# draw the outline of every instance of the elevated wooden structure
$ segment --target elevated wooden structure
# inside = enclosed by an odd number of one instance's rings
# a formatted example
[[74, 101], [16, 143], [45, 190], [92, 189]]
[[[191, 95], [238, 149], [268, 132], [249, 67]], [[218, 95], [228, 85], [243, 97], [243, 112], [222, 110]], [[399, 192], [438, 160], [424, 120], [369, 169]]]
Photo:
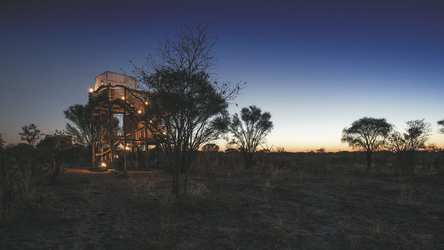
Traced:
[[[116, 161], [119, 156], [123, 154], [124, 160], [123, 172], [127, 170], [127, 161], [133, 166], [138, 167], [138, 155], [139, 151], [145, 151], [145, 167], [148, 167], [148, 151], [149, 145], [157, 145], [161, 143], [165, 140], [165, 134], [154, 134], [150, 132], [149, 126], [152, 125], [147, 119], [146, 108], [149, 103], [147, 92], [138, 90], [136, 79], [132, 77], [107, 71], [96, 77], [94, 88], [91, 88], [89, 92], [89, 103], [93, 108], [92, 120], [94, 124], [99, 123], [98, 128], [93, 130], [97, 134], [93, 135], [92, 152], [92, 164], [93, 168], [106, 168], [119, 170]], [[115, 121], [117, 116], [121, 116], [122, 128], [116, 130]]]

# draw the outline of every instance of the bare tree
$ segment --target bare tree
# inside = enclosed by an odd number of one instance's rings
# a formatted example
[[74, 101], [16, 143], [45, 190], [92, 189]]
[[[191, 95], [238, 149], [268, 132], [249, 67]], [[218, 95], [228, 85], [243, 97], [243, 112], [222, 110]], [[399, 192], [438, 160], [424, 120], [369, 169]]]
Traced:
[[387, 123], [384, 118], [379, 119], [366, 117], [364, 117], [352, 123], [351, 127], [343, 129], [342, 133], [341, 142], [348, 143], [351, 148], [356, 149], [361, 149], [365, 151], [367, 162], [367, 171], [371, 168], [372, 163], [372, 159], [371, 159], [373, 152], [380, 149], [384, 146], [386, 138], [393, 129], [393, 125]]
[[216, 44], [217, 38], [212, 36], [211, 33], [212, 29], [209, 27], [209, 23], [203, 24], [199, 22], [195, 22], [194, 24], [186, 25], [178, 31], [175, 41], [166, 36], [163, 40], [159, 42], [159, 46], [156, 50], [160, 62], [156, 61], [149, 55], [148, 60], [149, 64], [155, 69], [160, 69], [165, 66], [170, 68], [177, 72], [184, 71], [188, 73], [195, 73], [204, 71], [208, 72], [215, 64], [216, 59], [212, 51], [214, 45]]
[[273, 127], [273, 124], [270, 120], [272, 115], [268, 112], [262, 113], [261, 109], [255, 106], [251, 106], [248, 108], [243, 108], [241, 111], [240, 119], [238, 113], [234, 114], [229, 126], [229, 132], [233, 135], [232, 140], [228, 143], [231, 145], [235, 145], [243, 154], [246, 168], [251, 168], [253, 164], [253, 158], [258, 146], [264, 143], [266, 137]]
[[24, 131], [18, 134], [21, 136], [21, 140], [28, 142], [28, 144], [32, 145], [33, 146], [37, 143], [41, 136], [41, 132], [40, 131], [35, 124], [31, 123], [33, 124], [23, 126], [22, 129]]
[[162, 146], [172, 167], [173, 183], [173, 195], [179, 195], [179, 179], [181, 170], [185, 173], [184, 186], [184, 193], [186, 194], [189, 166], [194, 159], [199, 148], [207, 142], [217, 139], [226, 128], [228, 121], [228, 101], [232, 100], [238, 95], [241, 88], [239, 84], [212, 82], [210, 79], [208, 71], [215, 61], [212, 51], [215, 40], [210, 34], [209, 26], [198, 23], [186, 26], [178, 32], [177, 40], [173, 41], [166, 37], [160, 44], [157, 53], [160, 61], [156, 61], [150, 55], [147, 59], [148, 69], [135, 66], [134, 72], [138, 77], [140, 82], [148, 88], [149, 104], [146, 108], [146, 123], [150, 124], [149, 129], [153, 134], [164, 134], [166, 137], [158, 137], [159, 142], [163, 142]]

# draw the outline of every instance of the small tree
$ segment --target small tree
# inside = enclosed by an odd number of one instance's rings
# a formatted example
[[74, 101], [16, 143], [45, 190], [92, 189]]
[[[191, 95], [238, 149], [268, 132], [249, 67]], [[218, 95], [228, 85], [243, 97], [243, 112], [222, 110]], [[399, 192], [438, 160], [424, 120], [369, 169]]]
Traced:
[[356, 149], [360, 149], [364, 150], [366, 156], [367, 162], [367, 170], [370, 170], [372, 163], [371, 157], [373, 152], [382, 148], [385, 143], [386, 138], [393, 129], [393, 125], [387, 123], [384, 118], [380, 119], [364, 117], [352, 123], [351, 127], [343, 129], [342, 133], [341, 142], [348, 143], [351, 148]]
[[401, 169], [403, 173], [413, 173], [414, 168], [416, 160], [416, 151], [422, 148], [426, 148], [425, 144], [429, 137], [431, 132], [431, 127], [430, 123], [424, 122], [424, 119], [421, 120], [407, 121], [407, 127], [404, 133], [402, 133], [395, 131], [388, 136], [388, 141], [387, 148], [396, 154], [397, 163], [397, 167]]
[[261, 109], [255, 106], [251, 106], [248, 108], [242, 108], [240, 119], [238, 113], [234, 114], [228, 128], [233, 137], [229, 144], [230, 145], [235, 145], [243, 153], [246, 168], [251, 168], [253, 163], [253, 158], [258, 146], [264, 143], [266, 137], [273, 127], [273, 124], [270, 120], [272, 115], [268, 112], [262, 113]]
[[206, 143], [218, 139], [223, 131], [225, 130], [229, 120], [227, 109], [228, 105], [227, 101], [232, 99], [238, 93], [235, 87], [223, 90], [216, 88], [216, 86], [208, 81], [208, 75], [203, 72], [195, 74], [190, 74], [185, 71], [176, 71], [169, 68], [165, 68], [148, 77], [144, 78], [144, 83], [154, 91], [149, 93], [150, 105], [147, 106], [145, 119], [150, 126], [147, 128], [154, 134], [164, 134], [167, 139], [157, 138], [163, 142], [163, 148], [169, 161], [172, 165], [173, 173], [173, 194], [179, 195], [179, 175], [181, 170], [185, 173], [184, 188], [184, 194], [186, 190], [188, 175], [188, 170], [197, 153], [199, 148]]
[[97, 126], [91, 126], [92, 122], [92, 108], [88, 105], [76, 104], [69, 107], [68, 109], [64, 111], [65, 118], [73, 123], [66, 123], [66, 133], [73, 137], [76, 143], [86, 147], [90, 146], [93, 139], [92, 137], [93, 133], [92, 128]]
[[209, 143], [207, 144], [202, 147], [202, 151], [205, 152], [218, 152], [219, 150], [219, 146], [213, 143]]
[[444, 134], [444, 119], [441, 120], [436, 123], [441, 126], [443, 126], [438, 129], [438, 132]]
[[[0, 171], [1, 177], [0, 179], [2, 184], [4, 183], [5, 173], [6, 173], [5, 158], [4, 152], [5, 148], [5, 143], [6, 143], [3, 139], [3, 135], [4, 134], [0, 133]], [[1, 195], [0, 197], [1, 199]]]
[[39, 128], [38, 130], [36, 125], [32, 123], [33, 124], [23, 126], [22, 129], [24, 131], [18, 134], [21, 136], [21, 140], [25, 141], [29, 144], [33, 146], [37, 143], [41, 136], [41, 134]]
[[50, 167], [53, 173], [51, 178], [51, 182], [55, 183], [59, 174], [64, 154], [67, 149], [71, 147], [72, 141], [71, 137], [66, 135], [65, 131], [57, 131], [53, 134], [45, 135], [45, 138], [40, 141], [37, 145], [37, 150], [38, 148], [43, 161], [47, 163]]
[[101, 129], [100, 123], [100, 119], [95, 119], [93, 122], [92, 115], [93, 111], [91, 106], [88, 104], [84, 105], [80, 104], [76, 104], [71, 106], [66, 110], [64, 112], [65, 118], [73, 123], [66, 123], [66, 134], [73, 137], [76, 143], [86, 148], [90, 146], [93, 139], [92, 134], [98, 136], [106, 131], [110, 126], [113, 134], [117, 134], [119, 129], [119, 120], [115, 117], [112, 118], [111, 123], [108, 116], [103, 116], [102, 119], [103, 125]]

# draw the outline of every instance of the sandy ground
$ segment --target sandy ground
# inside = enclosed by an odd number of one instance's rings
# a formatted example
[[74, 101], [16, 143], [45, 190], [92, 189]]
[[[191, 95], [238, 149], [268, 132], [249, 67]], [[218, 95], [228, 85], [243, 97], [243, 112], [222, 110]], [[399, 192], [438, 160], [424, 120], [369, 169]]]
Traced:
[[299, 173], [284, 171], [276, 173], [245, 172], [219, 176], [216, 184], [198, 176], [191, 176], [189, 195], [186, 199], [178, 199], [168, 196], [170, 189], [170, 177], [162, 172], [142, 173], [131, 173], [129, 177], [108, 173], [91, 173], [84, 170], [72, 170], [64, 174], [57, 185], [49, 188], [41, 198], [17, 212], [20, 216], [12, 223], [0, 226], [0, 249], [7, 249], [309, 249], [394, 249], [444, 249], [444, 197], [442, 193], [443, 182], [435, 179], [410, 179], [373, 175], [369, 178], [365, 174], [356, 174], [337, 167], [321, 177], [304, 177]]

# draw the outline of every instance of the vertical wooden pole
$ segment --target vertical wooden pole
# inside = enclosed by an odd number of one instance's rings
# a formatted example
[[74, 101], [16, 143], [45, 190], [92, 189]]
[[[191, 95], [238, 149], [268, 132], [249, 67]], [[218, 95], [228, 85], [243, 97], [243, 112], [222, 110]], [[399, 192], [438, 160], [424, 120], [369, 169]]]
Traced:
[[100, 159], [102, 163], [103, 161], [103, 143], [104, 139], [103, 122], [103, 117], [102, 110], [101, 108], [99, 113], [100, 115], [100, 151], [101, 155], [100, 153]]
[[147, 124], [148, 124], [146, 120], [145, 121], [145, 167], [147, 171], [148, 169], [148, 165], [149, 161], [148, 158], [149, 154], [148, 149], [148, 133]]
[[92, 111], [91, 116], [91, 139], [92, 155], [92, 169], [95, 169], [95, 149], [94, 132], [94, 127], [93, 123], [94, 125], [93, 119], [94, 121], [94, 116], [93, 112], [95, 111]]
[[[110, 167], [111, 169], [115, 169], [114, 164], [114, 154], [113, 135], [114, 137], [113, 130], [114, 126], [113, 122], [112, 104], [110, 103], [109, 103], [109, 110], [108, 108], [109, 116], [108, 120], [109, 118], [108, 134], [109, 138], [110, 156]], [[108, 85], [109, 92], [110, 91], [111, 91], [109, 87]]]
[[127, 168], [126, 149], [127, 145], [126, 132], [126, 91], [124, 88], [124, 108], [123, 119], [123, 123], [124, 141], [124, 174], [126, 175]]
[[135, 167], [138, 171], [139, 169], [139, 158], [138, 160], [139, 151], [138, 147], [135, 147], [135, 159], [136, 157], [135, 161], [136, 159], [135, 165]]
[[[161, 167], [160, 166], [160, 151], [161, 149], [160, 144], [157, 144], [157, 150], [158, 148], [157, 153], [157, 168]], [[166, 171], [166, 168], [165, 169]]]

